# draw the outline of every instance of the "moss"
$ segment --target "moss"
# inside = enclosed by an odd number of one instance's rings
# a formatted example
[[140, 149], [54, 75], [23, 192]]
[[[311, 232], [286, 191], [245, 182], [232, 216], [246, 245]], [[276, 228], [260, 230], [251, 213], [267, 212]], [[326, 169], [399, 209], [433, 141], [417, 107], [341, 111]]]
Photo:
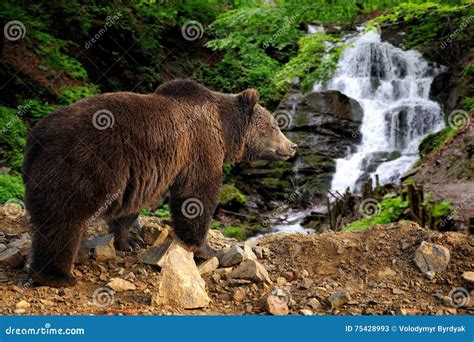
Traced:
[[24, 188], [22, 180], [20, 174], [0, 174], [0, 203], [2, 204], [12, 199], [22, 199], [24, 196]]
[[26, 106], [20, 106], [17, 111], [16, 109], [0, 106], [0, 164], [7, 165], [16, 170], [20, 170], [23, 160], [23, 151], [26, 141], [27, 128], [22, 119], [23, 116], [27, 110]]
[[246, 196], [242, 193], [240, 191], [234, 184], [224, 184], [221, 189], [219, 196], [219, 205], [223, 207], [228, 207], [241, 206], [245, 204], [247, 200]]
[[431, 133], [424, 137], [419, 146], [419, 153], [422, 158], [431, 152], [436, 150], [442, 146], [450, 139], [456, 135], [457, 131], [454, 127], [447, 127], [442, 130], [436, 133]]
[[244, 228], [237, 226], [230, 226], [223, 231], [224, 236], [231, 238], [234, 238], [240, 241], [246, 240], [247, 239], [247, 235]]
[[277, 178], [267, 177], [269, 178], [262, 178], [260, 181], [262, 185], [262, 186], [275, 189], [287, 189], [290, 187], [290, 183], [288, 181]]

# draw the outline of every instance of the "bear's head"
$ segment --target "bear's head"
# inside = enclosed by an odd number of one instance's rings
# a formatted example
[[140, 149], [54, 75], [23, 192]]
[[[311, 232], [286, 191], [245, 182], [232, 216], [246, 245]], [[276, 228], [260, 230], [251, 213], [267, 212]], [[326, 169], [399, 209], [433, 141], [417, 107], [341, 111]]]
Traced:
[[277, 121], [265, 108], [258, 104], [259, 94], [257, 90], [253, 89], [248, 89], [237, 95], [240, 107], [242, 108], [243, 114], [247, 119], [247, 124], [243, 139], [243, 151], [242, 160], [249, 162], [260, 160], [278, 160], [283, 161], [295, 155], [297, 145], [288, 139], [281, 131]]

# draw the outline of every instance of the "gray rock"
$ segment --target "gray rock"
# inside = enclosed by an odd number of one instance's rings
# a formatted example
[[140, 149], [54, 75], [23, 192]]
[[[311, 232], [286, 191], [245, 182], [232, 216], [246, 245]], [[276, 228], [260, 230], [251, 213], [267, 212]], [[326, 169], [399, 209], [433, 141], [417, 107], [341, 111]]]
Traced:
[[255, 282], [265, 282], [269, 284], [273, 284], [264, 266], [257, 261], [249, 259], [241, 264], [232, 271], [228, 276], [232, 279], [236, 278], [241, 279], [249, 280]]
[[219, 262], [222, 267], [228, 267], [236, 265], [246, 260], [247, 256], [245, 252], [242, 248], [238, 246], [234, 246], [220, 258]]
[[206, 274], [212, 272], [218, 268], [219, 266], [219, 261], [216, 257], [212, 257], [211, 259], [205, 261], [198, 266], [198, 269], [201, 275]]
[[423, 241], [420, 245], [415, 252], [414, 262], [423, 273], [431, 271], [438, 273], [444, 272], [446, 270], [450, 260], [450, 251], [445, 247], [436, 244], [430, 243]]
[[164, 258], [170, 247], [173, 241], [170, 237], [162, 245], [158, 246], [153, 245], [149, 247], [146, 251], [139, 256], [140, 261], [145, 264], [157, 266], [161, 267], [164, 261]]
[[7, 249], [7, 246], [5, 244], [1, 243], [0, 244], [0, 252], [2, 252]]
[[114, 234], [108, 234], [104, 236], [96, 236], [91, 238], [86, 242], [82, 248], [84, 252], [87, 249], [93, 250], [93, 254], [95, 259], [99, 262], [103, 262], [116, 259], [116, 253], [114, 245]]
[[18, 248], [23, 256], [26, 256], [31, 246], [31, 239], [29, 235], [30, 234], [23, 234], [21, 237], [10, 242], [7, 246], [9, 248]]
[[337, 291], [330, 295], [327, 299], [332, 309], [334, 309], [343, 305], [351, 300], [350, 293], [346, 290], [340, 290], [342, 291]]
[[21, 253], [21, 252], [18, 248], [14, 247], [10, 248], [8, 248], [2, 252], [0, 254], [0, 267], [5, 268], [15, 268], [23, 266], [24, 260]]

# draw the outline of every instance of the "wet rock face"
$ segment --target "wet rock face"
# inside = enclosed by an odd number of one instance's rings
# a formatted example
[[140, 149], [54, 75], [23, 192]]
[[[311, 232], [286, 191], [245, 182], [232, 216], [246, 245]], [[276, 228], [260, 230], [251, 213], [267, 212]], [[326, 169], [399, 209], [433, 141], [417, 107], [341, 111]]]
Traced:
[[[249, 165], [241, 165], [236, 170], [238, 178], [242, 178], [242, 182], [237, 186], [243, 186], [243, 191], [255, 189], [260, 189], [259, 194], [266, 199], [286, 200], [297, 189], [301, 195], [297, 197], [301, 202], [305, 202], [324, 195], [330, 186], [332, 176], [335, 171], [335, 159], [343, 157], [361, 141], [362, 136], [359, 130], [363, 114], [362, 108], [358, 102], [337, 91], [326, 92], [314, 92], [304, 96], [296, 92], [291, 92], [284, 97], [274, 115], [283, 117], [282, 131], [291, 140], [298, 144], [298, 148], [296, 156], [284, 162], [268, 162], [262, 161]], [[296, 203], [301, 205], [305, 203]]]

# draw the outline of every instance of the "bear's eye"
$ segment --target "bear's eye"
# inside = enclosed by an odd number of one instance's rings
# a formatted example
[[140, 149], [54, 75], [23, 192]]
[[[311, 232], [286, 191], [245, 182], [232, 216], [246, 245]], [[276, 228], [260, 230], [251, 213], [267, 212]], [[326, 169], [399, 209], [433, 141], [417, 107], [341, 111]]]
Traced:
[[278, 130], [278, 126], [276, 124], [272, 124], [272, 129], [274, 130]]

